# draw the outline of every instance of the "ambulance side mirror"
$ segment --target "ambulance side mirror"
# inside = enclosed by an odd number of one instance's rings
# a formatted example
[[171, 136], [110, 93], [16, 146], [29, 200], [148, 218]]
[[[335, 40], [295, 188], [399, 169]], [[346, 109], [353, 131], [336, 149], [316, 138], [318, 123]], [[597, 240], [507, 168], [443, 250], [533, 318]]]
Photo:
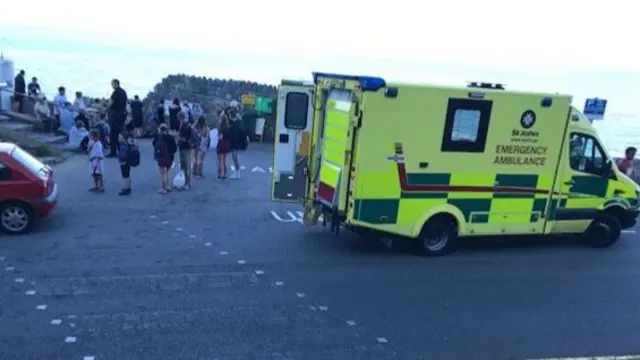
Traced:
[[611, 176], [612, 172], [613, 165], [611, 160], [607, 160], [604, 164], [602, 170], [601, 176], [607, 178]]

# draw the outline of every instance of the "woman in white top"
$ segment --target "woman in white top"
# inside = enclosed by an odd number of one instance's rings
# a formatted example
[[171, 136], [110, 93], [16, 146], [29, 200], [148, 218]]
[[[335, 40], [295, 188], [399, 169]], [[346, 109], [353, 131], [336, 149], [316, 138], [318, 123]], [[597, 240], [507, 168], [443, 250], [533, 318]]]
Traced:
[[57, 129], [61, 123], [60, 117], [61, 109], [66, 107], [67, 102], [66, 93], [66, 89], [62, 86], [58, 88], [58, 94], [54, 97], [53, 106], [53, 113], [56, 119], [56, 123], [53, 127], [53, 130]]
[[86, 105], [84, 101], [82, 92], [78, 91], [75, 94], [76, 97], [73, 104], [74, 111], [78, 112], [82, 111], [86, 109]]

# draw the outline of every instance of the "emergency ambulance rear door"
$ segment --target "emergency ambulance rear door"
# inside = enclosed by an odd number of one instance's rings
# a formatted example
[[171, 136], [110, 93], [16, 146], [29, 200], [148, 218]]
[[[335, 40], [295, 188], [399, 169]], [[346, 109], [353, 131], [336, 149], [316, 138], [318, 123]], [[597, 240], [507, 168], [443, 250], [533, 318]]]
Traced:
[[297, 201], [305, 198], [306, 184], [306, 170], [308, 162], [310, 139], [313, 122], [313, 86], [282, 85], [279, 89], [275, 130], [275, 143], [273, 163], [272, 184], [272, 201]]
[[352, 131], [351, 113], [354, 96], [352, 90], [338, 89], [332, 89], [329, 94], [325, 105], [321, 153], [319, 176], [316, 181], [317, 185], [316, 200], [330, 208], [344, 211], [347, 203], [346, 199], [340, 197], [340, 193], [347, 194], [342, 187], [346, 184], [345, 179], [350, 174], [345, 174], [345, 166], [350, 163], [351, 157], [353, 129]]

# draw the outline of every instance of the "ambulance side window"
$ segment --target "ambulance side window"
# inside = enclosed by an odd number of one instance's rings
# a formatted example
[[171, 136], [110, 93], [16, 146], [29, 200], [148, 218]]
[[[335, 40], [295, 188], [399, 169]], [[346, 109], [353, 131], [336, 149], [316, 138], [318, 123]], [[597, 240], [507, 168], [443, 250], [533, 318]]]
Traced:
[[308, 119], [307, 120], [309, 97], [307, 93], [295, 92], [290, 92], [286, 94], [285, 103], [285, 113], [284, 124], [287, 129], [302, 130], [306, 128]]
[[569, 158], [571, 168], [576, 171], [587, 173], [595, 175], [599, 175], [603, 173], [605, 167], [606, 159], [601, 147], [595, 138], [585, 134], [573, 133], [570, 138], [570, 151]]
[[492, 102], [484, 100], [456, 99], [449, 99], [446, 116], [445, 129], [442, 142], [441, 151], [446, 152], [466, 152], [479, 153], [484, 152], [487, 134], [492, 108]]

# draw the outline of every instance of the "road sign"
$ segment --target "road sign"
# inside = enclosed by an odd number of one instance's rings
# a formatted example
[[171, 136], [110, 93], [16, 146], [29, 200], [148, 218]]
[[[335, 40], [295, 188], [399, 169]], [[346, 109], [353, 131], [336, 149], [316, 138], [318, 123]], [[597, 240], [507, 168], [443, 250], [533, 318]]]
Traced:
[[255, 109], [258, 113], [267, 114], [272, 114], [273, 110], [272, 109], [272, 104], [273, 100], [271, 98], [265, 97], [256, 97], [255, 102]]
[[585, 105], [583, 113], [590, 120], [603, 120], [605, 112], [607, 103], [606, 99], [593, 98], [589, 98], [585, 100]]
[[256, 97], [253, 95], [245, 94], [247, 95], [242, 95], [241, 100], [244, 105], [251, 105], [255, 104], [256, 100]]

